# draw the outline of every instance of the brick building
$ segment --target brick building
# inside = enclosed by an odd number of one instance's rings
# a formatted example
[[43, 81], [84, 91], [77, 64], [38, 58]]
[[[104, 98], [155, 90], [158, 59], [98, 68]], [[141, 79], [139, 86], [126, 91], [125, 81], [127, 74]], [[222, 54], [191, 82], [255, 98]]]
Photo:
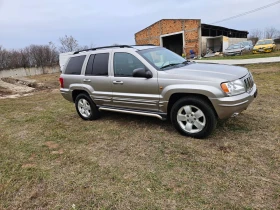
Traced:
[[229, 37], [229, 44], [231, 44], [242, 41], [247, 40], [248, 31], [240, 31], [217, 26], [210, 25], [206, 24], [201, 24], [201, 19], [163, 19], [136, 33], [135, 36], [135, 41], [137, 45], [146, 44], [152, 44], [165, 47], [175, 52], [180, 55], [185, 54], [189, 54], [190, 50], [194, 50], [198, 55], [200, 55], [206, 52], [207, 40], [209, 38], [217, 37], [217, 40], [212, 39], [208, 41], [208, 45], [212, 42], [216, 44], [216, 49], [220, 47], [220, 43], [224, 40], [222, 36]]

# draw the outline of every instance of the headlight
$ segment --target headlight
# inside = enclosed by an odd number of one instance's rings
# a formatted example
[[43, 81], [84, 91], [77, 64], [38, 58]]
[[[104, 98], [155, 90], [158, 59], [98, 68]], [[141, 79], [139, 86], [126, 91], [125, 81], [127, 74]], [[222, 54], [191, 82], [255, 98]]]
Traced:
[[245, 90], [244, 83], [239, 79], [234, 81], [223, 83], [221, 85], [222, 90], [227, 94], [227, 95], [232, 96], [240, 94], [245, 93]]

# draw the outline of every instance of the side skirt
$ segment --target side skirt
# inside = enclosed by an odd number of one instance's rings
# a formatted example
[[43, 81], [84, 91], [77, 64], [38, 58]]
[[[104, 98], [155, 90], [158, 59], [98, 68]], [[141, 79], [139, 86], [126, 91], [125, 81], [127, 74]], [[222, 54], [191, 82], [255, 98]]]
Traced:
[[167, 114], [165, 113], [155, 112], [151, 112], [144, 110], [127, 109], [123, 108], [115, 107], [104, 106], [100, 106], [99, 109], [100, 110], [105, 111], [109, 111], [123, 113], [139, 115], [146, 116], [155, 117], [162, 120], [166, 120], [167, 118]]

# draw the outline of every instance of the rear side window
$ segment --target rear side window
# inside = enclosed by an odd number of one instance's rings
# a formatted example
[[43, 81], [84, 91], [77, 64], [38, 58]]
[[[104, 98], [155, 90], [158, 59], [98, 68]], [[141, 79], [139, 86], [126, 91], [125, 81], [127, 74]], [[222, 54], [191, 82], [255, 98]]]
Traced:
[[91, 55], [88, 61], [86, 70], [85, 75], [92, 75], [92, 71], [93, 67], [92, 69], [93, 65], [93, 62], [95, 55]]
[[81, 73], [82, 68], [83, 64], [84, 61], [86, 56], [85, 55], [83, 56], [79, 56], [70, 58], [70, 61], [69, 61], [65, 71], [65, 74], [67, 74], [80, 75]]
[[88, 62], [86, 71], [86, 75], [99, 76], [108, 76], [108, 67], [109, 53], [101, 53], [99, 54], [91, 55]]

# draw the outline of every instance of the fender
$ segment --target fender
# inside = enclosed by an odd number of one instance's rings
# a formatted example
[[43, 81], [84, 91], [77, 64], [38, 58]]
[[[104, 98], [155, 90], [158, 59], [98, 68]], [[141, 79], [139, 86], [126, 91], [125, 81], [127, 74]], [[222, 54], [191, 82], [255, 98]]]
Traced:
[[221, 89], [213, 86], [204, 85], [184, 84], [178, 84], [174, 85], [170, 85], [164, 88], [161, 93], [160, 98], [159, 107], [162, 112], [167, 113], [167, 109], [169, 100], [172, 95], [176, 93], [196, 94], [204, 95], [210, 99], [213, 98], [224, 97], [224, 94]]

